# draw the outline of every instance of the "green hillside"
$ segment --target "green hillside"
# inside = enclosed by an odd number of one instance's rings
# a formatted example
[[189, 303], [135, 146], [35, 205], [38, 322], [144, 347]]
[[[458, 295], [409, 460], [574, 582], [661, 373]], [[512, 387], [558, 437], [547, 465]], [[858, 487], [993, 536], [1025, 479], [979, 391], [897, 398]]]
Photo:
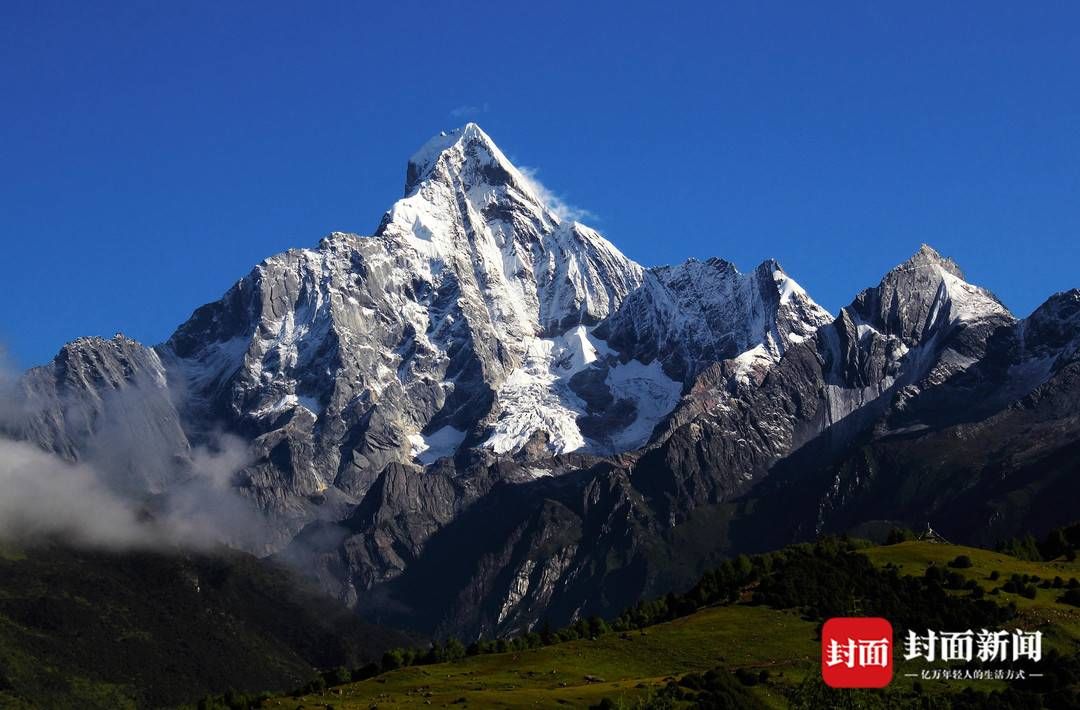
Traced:
[[[1073, 707], [1078, 703], [1080, 609], [1062, 600], [1071, 585], [1080, 588], [1080, 563], [1067, 561], [1032, 562], [981, 549], [916, 541], [874, 548], [836, 539], [724, 562], [689, 592], [642, 603], [612, 621], [584, 620], [568, 628], [466, 647], [451, 642], [431, 650], [385, 654], [382, 664], [369, 664], [391, 646], [407, 646], [410, 639], [361, 623], [338, 607], [298, 590], [286, 571], [241, 555], [198, 556], [74, 551], [60, 548], [0, 554], [0, 708], [59, 707], [104, 708], [177, 706], [216, 692], [201, 707], [339, 708], [474, 707], [695, 707], [819, 707], [846, 703], [851, 707]], [[897, 674], [887, 692], [830, 690], [820, 682], [818, 628], [825, 618], [848, 615], [880, 615], [892, 620], [899, 642], [904, 629], [1039, 629], [1045, 636], [1044, 682], [1015, 685], [999, 681], [921, 681], [903, 676], [923, 666], [897, 661]], [[253, 691], [302, 686], [305, 692], [259, 700], [237, 693], [221, 696], [225, 688]], [[325, 682], [312, 683], [313, 667], [323, 668]]]
[[[1075, 655], [1080, 623], [1080, 609], [1057, 601], [1063, 589], [1037, 587], [1046, 579], [1080, 577], [1080, 565], [1074, 562], [1027, 562], [989, 551], [943, 544], [909, 542], [896, 545], [858, 549], [848, 544], [835, 548], [805, 545], [727, 565], [744, 571], [737, 593], [729, 596], [714, 579], [724, 600], [684, 616], [640, 629], [613, 631], [594, 637], [512, 652], [476, 655], [449, 662], [400, 668], [357, 682], [264, 702], [263, 707], [313, 708], [498, 707], [591, 707], [606, 699], [616, 707], [690, 707], [698, 696], [692, 688], [702, 679], [688, 675], [718, 669], [746, 696], [740, 703], [779, 707], [811, 707], [848, 701], [852, 707], [960, 706], [997, 707], [1009, 685], [999, 681], [918, 682], [901, 674], [920, 670], [918, 664], [900, 662], [888, 693], [833, 691], [820, 684], [819, 621], [835, 614], [883, 614], [900, 630], [906, 622], [916, 629], [924, 617], [945, 628], [1039, 628], [1047, 635], [1047, 652], [1052, 648]], [[1037, 577], [1035, 599], [998, 589], [1015, 574]], [[949, 566], [961, 554], [971, 559], [971, 566], [962, 569]], [[961, 585], [955, 577], [938, 583], [938, 574], [959, 573]], [[973, 593], [967, 580], [973, 580], [983, 591]], [[664, 690], [684, 678], [684, 687]], [[969, 685], [974, 693], [959, 695]], [[707, 594], [698, 589], [685, 596]], [[988, 579], [997, 570], [997, 581]]]
[[[268, 707], [324, 708], [329, 704], [342, 708], [406, 708], [430, 703], [437, 707], [587, 707], [607, 697], [635, 698], [663, 685], [668, 677], [709, 670], [722, 661], [733, 668], [767, 669], [783, 682], [797, 682], [818, 667], [818, 649], [814, 623], [800, 619], [797, 614], [762, 608], [737, 605], [711, 608], [677, 620], [634, 632], [605, 634], [594, 640], [571, 641], [528, 651], [467, 657], [456, 662], [404, 668], [317, 695], [269, 701]], [[775, 692], [767, 687], [760, 692], [766, 699]]]
[[[906, 575], [923, 575], [930, 566], [963, 577], [965, 583], [974, 582], [986, 593], [986, 597], [1002, 603], [1013, 602], [1018, 608], [1017, 625], [1026, 629], [1043, 631], [1046, 647], [1058, 648], [1062, 653], [1076, 653], [1080, 638], [1080, 608], [1058, 601], [1063, 595], [1070, 579], [1080, 579], [1080, 562], [1061, 559], [1045, 562], [1020, 560], [998, 552], [963, 546], [922, 542], [904, 542], [894, 545], [870, 548], [862, 551], [878, 565], [894, 564]], [[1004, 588], [1014, 575], [1037, 578], [1022, 584], [1034, 593], [1034, 599]], [[971, 560], [972, 567], [951, 567], [950, 563], [963, 554]], [[1055, 578], [1061, 579], [1061, 586], [1054, 587]], [[970, 593], [956, 589], [955, 594]], [[997, 571], [997, 580], [989, 578]]]

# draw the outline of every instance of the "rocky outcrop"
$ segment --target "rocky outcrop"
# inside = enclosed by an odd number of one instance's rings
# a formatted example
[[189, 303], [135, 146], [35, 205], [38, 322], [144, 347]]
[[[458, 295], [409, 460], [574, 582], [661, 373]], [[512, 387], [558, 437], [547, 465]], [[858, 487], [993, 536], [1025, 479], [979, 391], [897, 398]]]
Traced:
[[[251, 460], [235, 474], [235, 486], [269, 518], [276, 533], [265, 545], [275, 549], [310, 521], [341, 518], [390, 470], [416, 472], [443, 459], [480, 469], [506, 457], [536, 461], [571, 452], [610, 454], [638, 449], [675, 405], [699, 363], [757, 348], [775, 360], [790, 341], [811, 332], [825, 314], [771, 261], [745, 277], [720, 260], [645, 272], [592, 229], [559, 216], [530, 179], [513, 165], [483, 131], [471, 124], [431, 140], [409, 160], [404, 196], [385, 214], [374, 236], [332, 233], [312, 249], [295, 249], [265, 259], [218, 300], [197, 309], [166, 343], [150, 349], [128, 340], [119, 345], [77, 340], [52, 365], [27, 375], [23, 392], [50, 405], [33, 420], [22, 419], [14, 433], [74, 459], [87, 457], [94, 446], [74, 412], [108, 423], [123, 408], [149, 430], [138, 436], [169, 471], [187, 445], [200, 445], [225, 432], [249, 444]], [[144, 489], [155, 493], [168, 484], [166, 474], [139, 460]], [[640, 321], [664, 330], [665, 347], [650, 350], [653, 330], [631, 327]], [[693, 337], [693, 321], [700, 317], [712, 335]], [[83, 351], [85, 362], [68, 366]], [[680, 326], [672, 319], [685, 310]]]
[[165, 367], [155, 351], [119, 334], [111, 339], [81, 338], [64, 346], [51, 364], [31, 370], [5, 394], [5, 406], [0, 407], [0, 430], [12, 438], [31, 441], [68, 461], [86, 461], [107, 474], [112, 488], [134, 497], [160, 493], [181, 477], [192, 448], [174, 403], [175, 396], [168, 386]]
[[124, 338], [77, 340], [21, 379], [0, 412], [3, 433], [110, 472], [112, 486], [140, 504], [159, 499], [189, 475], [200, 450], [225, 434], [242, 442], [246, 453], [222, 477], [266, 523], [248, 548], [280, 555], [308, 572], [325, 590], [370, 615], [442, 635], [500, 634], [617, 610], [642, 598], [683, 586], [723, 555], [876, 524], [932, 522], [953, 540], [980, 539], [1063, 517], [1063, 496], [1074, 495], [1080, 301], [1077, 290], [1057, 295], [1020, 322], [988, 291], [966, 282], [956, 263], [925, 246], [832, 318], [773, 260], [745, 274], [721, 258], [643, 270], [592, 229], [562, 217], [480, 129], [471, 124], [434, 138], [409, 160], [405, 191], [370, 237], [334, 232], [312, 249], [296, 249], [265, 259], [218, 300], [196, 310], [166, 343], [149, 348]]

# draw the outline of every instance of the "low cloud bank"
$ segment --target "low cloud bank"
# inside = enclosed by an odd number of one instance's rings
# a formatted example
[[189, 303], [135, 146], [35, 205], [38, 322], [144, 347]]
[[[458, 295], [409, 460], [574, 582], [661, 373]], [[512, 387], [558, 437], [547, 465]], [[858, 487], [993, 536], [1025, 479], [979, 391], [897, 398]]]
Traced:
[[29, 542], [39, 539], [59, 536], [77, 543], [119, 547], [160, 544], [164, 542], [155, 530], [140, 520], [136, 510], [102, 486], [96, 473], [87, 466], [70, 464], [27, 443], [0, 440], [0, 538]]
[[0, 440], [0, 538], [27, 544], [40, 540], [57, 539], [79, 545], [120, 549], [170, 547], [208, 548], [221, 543], [250, 550], [258, 544], [265, 520], [231, 485], [231, 476], [248, 462], [246, 447], [230, 439], [218, 450], [198, 449], [184, 468], [185, 477], [166, 492], [141, 499], [117, 492], [107, 484], [108, 475], [89, 464], [68, 462], [29, 443]]
[[[208, 548], [222, 543], [255, 552], [265, 545], [268, 521], [234, 485], [235, 475], [252, 462], [250, 447], [239, 438], [222, 434], [208, 437], [209, 445], [191, 448], [175, 421], [175, 394], [149, 382], [133, 382], [123, 388], [109, 391], [102, 399], [83, 397], [43, 398], [28, 393], [17, 376], [0, 361], [0, 538], [28, 545], [40, 540], [56, 540], [79, 545], [119, 549], [170, 547]], [[78, 431], [78, 463], [42, 447], [64, 450], [55, 434], [41, 422], [64, 421], [61, 432]]]

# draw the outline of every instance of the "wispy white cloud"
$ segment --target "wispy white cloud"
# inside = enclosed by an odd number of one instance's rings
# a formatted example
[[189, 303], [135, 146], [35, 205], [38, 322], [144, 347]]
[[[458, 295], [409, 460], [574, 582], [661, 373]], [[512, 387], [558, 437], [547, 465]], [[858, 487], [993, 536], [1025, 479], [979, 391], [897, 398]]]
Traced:
[[481, 105], [462, 105], [450, 110], [449, 115], [451, 118], [458, 119], [472, 117], [489, 111], [489, 104], [486, 102]]
[[60, 538], [73, 544], [111, 548], [148, 548], [177, 545], [197, 548], [210, 547], [222, 542], [248, 548], [264, 532], [262, 516], [229, 485], [232, 476], [250, 460], [247, 446], [236, 440], [222, 439], [219, 450], [196, 449], [184, 471], [187, 477], [166, 494], [151, 501], [126, 496], [110, 485], [111, 473], [86, 463], [70, 463], [29, 443], [0, 440], [0, 539], [32, 543], [44, 538]]
[[547, 205], [560, 219], [574, 221], [591, 220], [595, 222], [598, 218], [596, 214], [586, 209], [570, 204], [563, 198], [545, 186], [538, 178], [539, 169], [534, 167], [519, 166], [518, 169], [526, 180], [529, 187], [539, 199]]
[[[249, 444], [233, 436], [211, 433], [206, 446], [191, 447], [146, 433], [142, 420], [163, 394], [153, 382], [137, 382], [91, 403], [63, 395], [55, 402], [21, 389], [17, 373], [0, 358], [0, 434], [0, 539], [31, 543], [43, 538], [58, 538], [81, 545], [112, 548], [140, 548], [164, 546], [209, 547], [222, 543], [245, 549], [259, 549], [270, 533], [265, 518], [233, 484], [235, 476], [255, 459]], [[9, 439], [6, 432], [33, 432], [37, 418], [48, 416], [53, 403], [69, 421], [94, 421], [94, 433], [81, 442], [80, 462], [70, 462], [31, 443]], [[159, 482], [167, 482], [168, 490], [156, 488]]]

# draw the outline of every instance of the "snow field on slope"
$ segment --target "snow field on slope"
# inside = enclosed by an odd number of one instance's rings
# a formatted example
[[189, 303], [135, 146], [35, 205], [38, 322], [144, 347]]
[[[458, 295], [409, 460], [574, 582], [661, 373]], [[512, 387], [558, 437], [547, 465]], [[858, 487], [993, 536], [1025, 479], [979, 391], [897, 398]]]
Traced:
[[614, 354], [603, 341], [593, 337], [589, 328], [578, 326], [555, 338], [534, 338], [529, 341], [525, 362], [513, 372], [497, 393], [499, 416], [493, 427], [493, 432], [483, 445], [500, 454], [516, 451], [526, 444], [536, 431], [545, 431], [549, 437], [548, 446], [552, 453], [579, 451], [607, 452], [635, 449], [645, 444], [657, 423], [673, 409], [679, 400], [682, 385], [666, 376], [658, 360], [646, 365], [636, 360], [611, 366], [605, 381], [615, 399], [626, 399], [633, 403], [637, 416], [626, 428], [613, 433], [604, 445], [587, 439], [581, 431], [576, 419], [588, 413], [585, 404], [569, 387], [570, 378], [604, 357]]

